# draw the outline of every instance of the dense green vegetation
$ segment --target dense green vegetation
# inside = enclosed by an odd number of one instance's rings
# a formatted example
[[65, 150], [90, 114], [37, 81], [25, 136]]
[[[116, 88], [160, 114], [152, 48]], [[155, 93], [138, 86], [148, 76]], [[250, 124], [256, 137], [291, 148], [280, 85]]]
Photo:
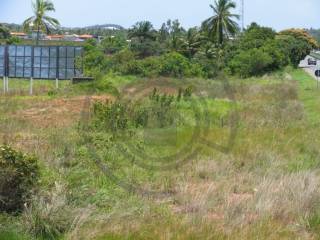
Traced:
[[226, 74], [243, 77], [258, 76], [290, 66], [297, 67], [300, 61], [313, 49], [317, 47], [316, 41], [303, 30], [288, 30], [277, 33], [270, 28], [260, 26], [253, 23], [242, 33], [237, 34], [235, 39], [227, 40], [224, 36], [215, 38], [213, 33], [206, 20], [203, 25], [207, 27], [184, 30], [177, 21], [168, 21], [159, 31], [155, 30], [150, 22], [139, 22], [128, 32], [129, 42], [122, 36], [115, 36], [106, 38], [99, 44], [93, 41], [87, 42], [85, 48], [84, 66], [86, 75], [97, 77], [112, 72], [124, 75], [153, 76], [192, 77], [214, 78], [222, 72]]

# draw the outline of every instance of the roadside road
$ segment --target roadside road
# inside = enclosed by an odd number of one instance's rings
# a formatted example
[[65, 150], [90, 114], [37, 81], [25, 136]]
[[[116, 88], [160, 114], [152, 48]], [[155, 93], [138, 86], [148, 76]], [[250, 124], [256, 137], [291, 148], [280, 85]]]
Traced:
[[320, 78], [318, 79], [317, 78], [315, 75], [315, 71], [318, 69], [320, 69], [320, 60], [317, 61], [317, 66], [313, 65], [308, 65], [308, 58], [312, 58], [311, 56], [307, 56], [305, 59], [300, 62], [299, 67], [304, 69], [308, 74], [312, 76], [315, 80], [319, 80], [320, 82]]

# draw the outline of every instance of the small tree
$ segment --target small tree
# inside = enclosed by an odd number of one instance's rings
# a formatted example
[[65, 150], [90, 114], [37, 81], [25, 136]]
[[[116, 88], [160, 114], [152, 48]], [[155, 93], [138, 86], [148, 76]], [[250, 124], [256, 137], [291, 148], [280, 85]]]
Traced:
[[260, 26], [256, 23], [252, 23], [248, 28], [242, 35], [240, 39], [240, 49], [242, 50], [246, 50], [254, 48], [259, 48], [263, 46], [267, 41], [275, 39], [276, 35], [276, 33], [272, 28]]
[[142, 58], [150, 56], [156, 54], [159, 48], [159, 43], [156, 41], [157, 37], [157, 32], [153, 27], [152, 23], [148, 21], [143, 21], [135, 24], [128, 32], [128, 36], [131, 41], [130, 48], [135, 52]]
[[242, 77], [248, 77], [260, 75], [266, 73], [269, 69], [270, 64], [272, 64], [272, 57], [268, 54], [263, 51], [264, 50], [253, 48], [255, 49], [245, 50], [247, 51], [242, 51], [232, 59], [232, 60], [229, 64], [230, 69], [233, 74], [236, 74]]
[[311, 48], [315, 48], [314, 49], [319, 47], [317, 40], [310, 35], [306, 30], [302, 29], [290, 29], [279, 32], [279, 35], [284, 35], [291, 36], [299, 40], [306, 42]]
[[24, 204], [29, 202], [31, 196], [34, 188], [37, 184], [39, 176], [39, 169], [36, 157], [26, 155], [21, 152], [13, 150], [10, 146], [1, 146], [0, 149], [0, 211], [10, 213], [15, 213], [20, 212], [23, 208]]

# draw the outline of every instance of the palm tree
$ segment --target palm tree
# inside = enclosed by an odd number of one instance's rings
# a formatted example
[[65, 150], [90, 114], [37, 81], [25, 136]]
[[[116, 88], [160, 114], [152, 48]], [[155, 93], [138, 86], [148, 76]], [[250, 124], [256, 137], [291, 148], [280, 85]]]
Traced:
[[231, 0], [215, 0], [215, 5], [210, 5], [215, 15], [205, 20], [202, 24], [203, 29], [210, 34], [212, 40], [216, 40], [220, 45], [223, 44], [224, 39], [235, 35], [239, 29], [238, 23], [232, 19], [239, 19], [239, 15], [231, 13], [231, 10], [236, 8], [236, 3]]
[[34, 15], [24, 21], [23, 26], [25, 31], [28, 31], [36, 29], [37, 33], [37, 46], [39, 42], [40, 31], [42, 31], [48, 33], [52, 30], [50, 29], [55, 29], [60, 26], [59, 21], [56, 19], [48, 16], [46, 12], [54, 12], [55, 10], [53, 3], [49, 0], [37, 0], [34, 2], [32, 2], [32, 4]]
[[192, 58], [198, 51], [203, 42], [204, 38], [201, 36], [200, 32], [197, 27], [193, 27], [195, 28], [190, 28], [187, 32], [185, 37], [183, 39], [183, 48], [186, 55], [190, 58]]
[[140, 42], [143, 42], [145, 40], [155, 40], [156, 38], [156, 32], [151, 22], [147, 21], [137, 22], [129, 31], [128, 34], [129, 39], [137, 38]]

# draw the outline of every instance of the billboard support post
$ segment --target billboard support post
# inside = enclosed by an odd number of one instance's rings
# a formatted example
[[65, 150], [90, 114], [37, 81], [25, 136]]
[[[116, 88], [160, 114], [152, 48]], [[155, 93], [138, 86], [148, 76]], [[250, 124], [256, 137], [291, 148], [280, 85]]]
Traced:
[[6, 93], [6, 76], [4, 76], [3, 79], [3, 92]]
[[31, 76], [30, 81], [30, 95], [33, 95], [33, 79]]
[[9, 78], [7, 75], [6, 80], [6, 91], [8, 94], [9, 90]]

